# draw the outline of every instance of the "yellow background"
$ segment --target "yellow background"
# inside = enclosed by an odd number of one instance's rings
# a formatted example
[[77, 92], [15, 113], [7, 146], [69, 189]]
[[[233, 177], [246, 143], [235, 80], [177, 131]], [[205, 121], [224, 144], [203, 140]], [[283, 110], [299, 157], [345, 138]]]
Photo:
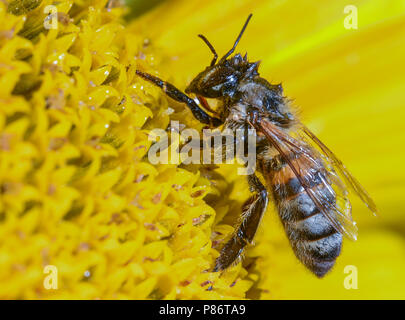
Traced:
[[[404, 69], [405, 1], [255, 1], [181, 0], [163, 1], [151, 8], [137, 0], [126, 21], [121, 0], [16, 0], [0, 2], [0, 172], [0, 299], [292, 299], [404, 299], [405, 291], [404, 146], [405, 90]], [[222, 165], [209, 179], [201, 166], [153, 165], [148, 162], [149, 129], [167, 128], [170, 120], [178, 120], [190, 127], [202, 128], [184, 106], [167, 98], [161, 90], [137, 76], [136, 69], [156, 74], [182, 89], [211, 62], [212, 54], [196, 34], [203, 33], [221, 55], [231, 47], [249, 13], [254, 15], [237, 49], [252, 61], [261, 60], [260, 74], [273, 83], [282, 83], [286, 94], [300, 111], [301, 119], [337, 154], [373, 197], [380, 211], [376, 218], [354, 197], [353, 217], [359, 224], [358, 242], [344, 241], [342, 251], [333, 270], [322, 279], [317, 279], [294, 256], [274, 208], [270, 205], [258, 232], [255, 246], [250, 246], [243, 262], [221, 273], [211, 271], [222, 242], [231, 235], [242, 204], [250, 195], [244, 176], [237, 176], [237, 165]], [[358, 30], [346, 30], [344, 7], [354, 4], [358, 10]], [[358, 273], [358, 290], [347, 290], [344, 286], [346, 265], [356, 266]], [[50, 18], [43, 12], [47, 5], [56, 5], [59, 21], [57, 29], [44, 29], [43, 21]], [[55, 291], [44, 286], [47, 265], [56, 266], [58, 287]]]

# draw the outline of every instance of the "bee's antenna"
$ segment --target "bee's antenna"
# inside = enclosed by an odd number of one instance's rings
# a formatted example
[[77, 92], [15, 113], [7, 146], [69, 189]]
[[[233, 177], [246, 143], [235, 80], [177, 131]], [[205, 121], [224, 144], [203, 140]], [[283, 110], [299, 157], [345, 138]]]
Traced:
[[200, 34], [198, 36], [205, 42], [211, 51], [214, 55], [213, 61], [212, 59], [210, 66], [211, 64], [211, 66], [215, 65], [215, 64], [217, 60], [218, 56], [213, 46], [212, 45], [204, 35]]
[[242, 29], [233, 46], [231, 50], [226, 53], [221, 59], [220, 61], [222, 61], [224, 60], [231, 55], [234, 51], [244, 32], [252, 16], [252, 14], [250, 14], [247, 19]]

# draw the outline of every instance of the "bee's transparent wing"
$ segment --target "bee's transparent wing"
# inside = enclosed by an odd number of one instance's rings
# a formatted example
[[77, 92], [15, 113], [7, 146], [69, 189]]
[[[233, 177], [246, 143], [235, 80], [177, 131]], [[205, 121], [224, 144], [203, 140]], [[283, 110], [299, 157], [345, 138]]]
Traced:
[[374, 214], [376, 214], [378, 210], [374, 202], [362, 185], [358, 182], [356, 178], [350, 173], [346, 167], [327, 146], [322, 143], [306, 126], [302, 126], [302, 131], [316, 144], [323, 155], [327, 163], [334, 172], [338, 173], [340, 177], [342, 177], [347, 187], [348, 187], [358, 195], [359, 197]]
[[[349, 238], [353, 240], [357, 240], [357, 227], [352, 218], [351, 211], [351, 205], [348, 197], [349, 193], [341, 173], [337, 170], [331, 158], [327, 155], [323, 156], [313, 147], [301, 139], [301, 137], [295, 138], [279, 129], [267, 119], [263, 119], [256, 125], [256, 129], [262, 132], [270, 142], [277, 150], [291, 169], [308, 195], [321, 212], [330, 222], [337, 231]], [[291, 154], [294, 154], [297, 161], [291, 160]], [[317, 185], [313, 186], [313, 181], [317, 181]]]

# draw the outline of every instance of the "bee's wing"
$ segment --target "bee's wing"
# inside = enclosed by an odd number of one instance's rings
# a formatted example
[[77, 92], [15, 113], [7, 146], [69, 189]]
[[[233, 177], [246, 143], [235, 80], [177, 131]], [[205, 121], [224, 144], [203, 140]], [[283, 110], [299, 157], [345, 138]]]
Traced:
[[[357, 237], [357, 227], [351, 216], [351, 206], [348, 197], [348, 191], [339, 174], [331, 164], [329, 157], [322, 157], [320, 153], [310, 145], [303, 142], [299, 139], [297, 139], [280, 130], [267, 119], [262, 119], [259, 123], [255, 125], [256, 129], [262, 132], [283, 158], [289, 166], [310, 198], [322, 213], [330, 222], [337, 231], [355, 241]], [[295, 155], [300, 161], [292, 161], [291, 154]], [[311, 186], [312, 181], [317, 181], [319, 185]], [[335, 201], [331, 201], [330, 195], [334, 195]]]
[[373, 213], [376, 214], [378, 210], [374, 202], [368, 194], [364, 187], [359, 183], [355, 177], [353, 177], [346, 167], [327, 146], [322, 143], [306, 126], [302, 126], [302, 130], [319, 148], [327, 162], [334, 171], [338, 173], [340, 177], [342, 177], [348, 187], [357, 194], [360, 198]]

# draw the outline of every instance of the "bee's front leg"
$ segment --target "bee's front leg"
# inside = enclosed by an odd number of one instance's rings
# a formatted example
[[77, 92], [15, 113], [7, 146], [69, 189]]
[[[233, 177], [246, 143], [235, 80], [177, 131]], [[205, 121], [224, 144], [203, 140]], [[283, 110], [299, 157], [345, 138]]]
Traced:
[[255, 194], [245, 202], [242, 208], [242, 216], [240, 224], [230, 239], [221, 250], [220, 255], [216, 260], [215, 266], [213, 270], [214, 272], [224, 270], [237, 261], [246, 245], [252, 243], [262, 217], [267, 207], [268, 201], [268, 197], [267, 190], [255, 174], [253, 174], [248, 176], [248, 182], [251, 189]]
[[208, 115], [205, 111], [200, 108], [196, 102], [171, 84], [147, 73], [141, 72], [143, 71], [136, 70], [136, 73], [144, 79], [150, 82], [163, 89], [166, 94], [173, 99], [179, 102], [185, 103], [191, 111], [196, 119], [202, 123], [207, 124], [211, 127], [219, 127], [223, 122], [219, 119]]

